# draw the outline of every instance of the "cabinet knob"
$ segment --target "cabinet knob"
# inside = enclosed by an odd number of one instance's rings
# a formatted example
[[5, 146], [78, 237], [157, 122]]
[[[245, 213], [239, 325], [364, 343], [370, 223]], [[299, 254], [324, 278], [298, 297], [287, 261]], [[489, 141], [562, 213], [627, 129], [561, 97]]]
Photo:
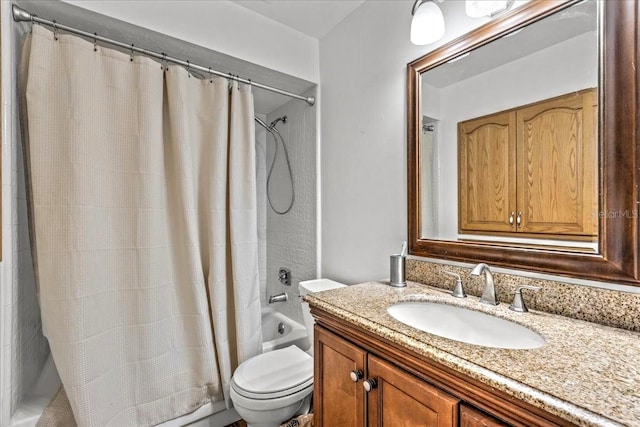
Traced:
[[363, 378], [363, 373], [361, 370], [357, 369], [350, 371], [350, 377], [352, 381], [357, 383], [357, 382]]
[[363, 382], [363, 386], [366, 392], [369, 392], [376, 388], [377, 388], [377, 383], [375, 379], [369, 378]]
[[509, 219], [509, 223], [512, 227], [514, 223], [514, 221], [515, 211], [513, 211], [510, 214]]
[[518, 213], [516, 221], [517, 227], [521, 227], [522, 225], [522, 212], [518, 212]]

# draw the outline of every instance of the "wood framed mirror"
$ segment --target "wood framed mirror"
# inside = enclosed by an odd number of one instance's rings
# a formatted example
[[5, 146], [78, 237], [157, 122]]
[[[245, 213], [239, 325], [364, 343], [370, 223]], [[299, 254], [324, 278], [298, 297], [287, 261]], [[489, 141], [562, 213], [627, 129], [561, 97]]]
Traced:
[[407, 71], [408, 106], [407, 110], [408, 154], [408, 224], [409, 254], [417, 256], [468, 262], [485, 262], [491, 265], [587, 279], [640, 286], [640, 238], [638, 225], [640, 160], [637, 146], [639, 85], [635, 68], [638, 63], [638, 42], [635, 37], [638, 31], [639, 0], [604, 1], [598, 2], [601, 9], [599, 36], [600, 43], [599, 74], [597, 159], [595, 175], [597, 183], [597, 247], [592, 251], [582, 252], [545, 245], [527, 245], [458, 239], [440, 240], [423, 236], [421, 202], [425, 177], [421, 177], [421, 138], [423, 122], [421, 77], [424, 73], [516, 31], [560, 12], [582, 2], [576, 0], [562, 1], [542, 0], [528, 3], [449, 43], [408, 64]]

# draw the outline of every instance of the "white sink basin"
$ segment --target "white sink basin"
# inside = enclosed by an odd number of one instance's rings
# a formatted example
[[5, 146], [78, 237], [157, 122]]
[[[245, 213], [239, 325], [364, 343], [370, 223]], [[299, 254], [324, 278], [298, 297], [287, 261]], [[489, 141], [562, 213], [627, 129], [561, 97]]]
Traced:
[[402, 323], [423, 331], [446, 338], [471, 344], [488, 347], [510, 349], [531, 349], [540, 347], [545, 344], [545, 339], [537, 333], [517, 323], [485, 313], [456, 306], [433, 302], [402, 302], [391, 305], [387, 309], [389, 314]]

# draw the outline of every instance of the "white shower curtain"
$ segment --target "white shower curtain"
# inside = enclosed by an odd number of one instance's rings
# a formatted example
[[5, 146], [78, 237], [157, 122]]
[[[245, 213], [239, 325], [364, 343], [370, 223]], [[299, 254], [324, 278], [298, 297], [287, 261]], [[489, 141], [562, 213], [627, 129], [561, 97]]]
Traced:
[[165, 73], [154, 60], [106, 49], [70, 35], [55, 35], [36, 25], [25, 45], [23, 70], [26, 82], [27, 158], [31, 194], [30, 213], [43, 326], [78, 426], [136, 426], [153, 425], [189, 413], [209, 401], [228, 400], [229, 381], [236, 365], [261, 351], [256, 205], [253, 100], [249, 87], [230, 88], [226, 79], [198, 80], [181, 67], [171, 67]]

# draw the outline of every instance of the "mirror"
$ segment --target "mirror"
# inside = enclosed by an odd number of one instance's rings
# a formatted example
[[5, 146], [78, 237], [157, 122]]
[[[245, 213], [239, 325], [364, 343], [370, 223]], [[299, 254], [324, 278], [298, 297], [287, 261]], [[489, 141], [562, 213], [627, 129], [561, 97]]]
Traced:
[[[525, 245], [566, 246], [590, 252], [597, 251], [597, 97], [599, 57], [597, 3], [592, 0], [574, 5], [421, 73], [422, 109], [422, 131], [420, 137], [421, 175], [421, 237], [429, 239], [494, 241]], [[584, 96], [596, 104], [585, 112], [582, 107]]]
[[[637, 200], [636, 196], [636, 163], [635, 114], [637, 102], [633, 93], [636, 86], [634, 67], [623, 66], [637, 61], [635, 40], [637, 1], [601, 2], [591, 1], [531, 2], [408, 64], [408, 218], [410, 249], [412, 255], [489, 264], [591, 279], [639, 285]], [[566, 111], [578, 111], [568, 133], [559, 127], [557, 117], [552, 119], [538, 133], [557, 133], [560, 144], [541, 154], [548, 157], [581, 139], [552, 172], [572, 170], [572, 177], [554, 180], [566, 184], [564, 189], [545, 178], [549, 172], [534, 174], [545, 167], [530, 164], [535, 157], [535, 129], [529, 119], [550, 106]], [[541, 216], [536, 204], [547, 209], [556, 195], [572, 191], [571, 199], [578, 200], [561, 221], [565, 226], [569, 215], [580, 228], [535, 227]], [[472, 133], [488, 122], [492, 130], [484, 133], [488, 142], [500, 140], [498, 129], [504, 136], [501, 141], [512, 148], [502, 150], [503, 157], [492, 155], [482, 158], [465, 144], [483, 139]], [[481, 197], [505, 190], [496, 200], [513, 199], [491, 210], [499, 224], [487, 226], [488, 220], [474, 221], [479, 206], [496, 205], [495, 200], [485, 203]], [[602, 7], [601, 28], [597, 31], [596, 9]], [[483, 181], [495, 184], [482, 195]], [[557, 194], [539, 196], [553, 186]], [[548, 216], [562, 217], [557, 208]], [[598, 43], [602, 44], [602, 55], [598, 54]]]

